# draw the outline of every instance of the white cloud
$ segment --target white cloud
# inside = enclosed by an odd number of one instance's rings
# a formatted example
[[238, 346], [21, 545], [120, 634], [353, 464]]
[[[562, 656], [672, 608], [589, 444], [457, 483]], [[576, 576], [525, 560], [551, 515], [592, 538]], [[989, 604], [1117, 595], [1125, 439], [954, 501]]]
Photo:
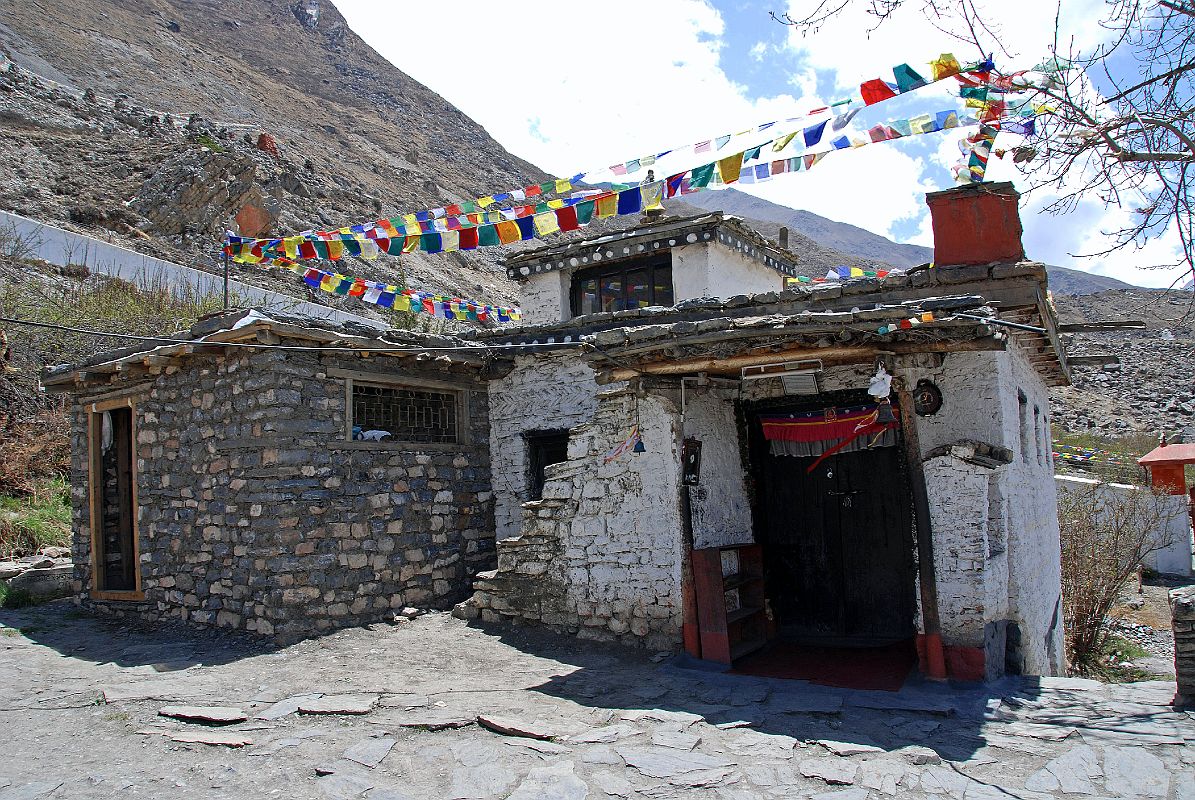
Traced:
[[699, 0], [609, 1], [587, 10], [583, 18], [561, 12], [559, 3], [525, 0], [513, 14], [509, 3], [455, 3], [454, 12], [469, 23], [446, 27], [439, 7], [408, 7], [396, 14], [387, 0], [337, 0], [336, 4], [356, 32], [399, 68], [439, 93], [485, 127], [504, 147], [561, 177], [791, 115], [796, 100], [788, 95], [754, 101], [720, 69], [722, 17], [712, 6]]
[[[961, 43], [934, 30], [910, 3], [905, 13], [869, 34], [874, 18], [843, 16], [812, 37], [790, 36], [786, 47], [760, 43], [739, 53], [726, 52], [724, 20], [718, 10], [703, 0], [607, 0], [578, 17], [545, 0], [525, 0], [514, 15], [508, 5], [466, 0], [453, 6], [457, 18], [468, 22], [445, 27], [442, 9], [433, 5], [406, 6], [398, 13], [388, 0], [334, 0], [353, 28], [385, 57], [482, 124], [505, 148], [556, 175], [565, 176], [774, 120], [795, 116], [832, 98], [819, 97], [818, 77], [836, 84], [833, 95], [907, 61], [915, 66], [947, 50], [971, 57]], [[956, 161], [961, 132], [945, 132], [935, 149], [930, 136], [922, 147], [905, 141], [831, 155], [810, 172], [784, 177], [743, 190], [886, 235], [921, 224], [907, 241], [932, 244], [923, 193], [953, 185], [947, 167]], [[1113, 228], [1114, 213], [1088, 207], [1076, 218], [1038, 217], [1039, 200], [1030, 198], [1023, 213], [1027, 249], [1032, 256], [1141, 283], [1168, 283], [1169, 277], [1133, 269], [1138, 260], [1171, 247], [1165, 242], [1142, 254], [1125, 253], [1093, 263], [1068, 257], [1098, 242], [1097, 230]], [[992, 9], [1005, 22], [1000, 41], [1018, 56], [1017, 65], [1032, 66], [1053, 44], [1054, 4], [1011, 0]], [[722, 60], [754, 58], [788, 71], [790, 92], [758, 99], [726, 76]], [[1109, 34], [1098, 26], [1104, 0], [1063, 0], [1062, 20], [1079, 45], [1087, 46]], [[919, 91], [918, 102], [933, 94], [933, 109], [948, 107], [943, 88]], [[990, 172], [991, 178], [1025, 180], [997, 161]]]

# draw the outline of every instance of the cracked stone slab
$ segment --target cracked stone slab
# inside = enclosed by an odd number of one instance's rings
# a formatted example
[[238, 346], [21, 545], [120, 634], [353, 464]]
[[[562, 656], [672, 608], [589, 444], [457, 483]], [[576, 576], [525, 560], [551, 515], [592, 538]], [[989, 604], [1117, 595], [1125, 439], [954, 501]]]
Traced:
[[1060, 741], [1069, 737], [1077, 731], [1074, 727], [1044, 724], [1036, 724], [1024, 722], [1014, 722], [1000, 726], [998, 732], [1004, 735], [1029, 737], [1051, 741]]
[[506, 742], [507, 746], [526, 748], [545, 755], [561, 755], [571, 752], [569, 747], [549, 741], [544, 741], [519, 737], [512, 737]]
[[641, 734], [641, 730], [631, 725], [624, 723], [615, 723], [615, 724], [592, 729], [567, 737], [567, 741], [579, 743], [609, 743]]
[[323, 695], [318, 693], [291, 696], [279, 701], [255, 715], [255, 719], [270, 721], [279, 719], [298, 712], [300, 705], [304, 703], [320, 699]]
[[450, 787], [447, 796], [450, 800], [475, 800], [496, 795], [504, 795], [518, 780], [518, 774], [495, 763], [489, 763], [472, 766], [459, 767], [452, 770]]
[[557, 731], [542, 723], [524, 721], [513, 718], [488, 715], [477, 715], [477, 723], [487, 729], [503, 735], [529, 738], [540, 740], [551, 740], [558, 735]]
[[305, 714], [361, 715], [370, 713], [379, 700], [379, 694], [345, 694], [343, 695], [324, 695], [316, 699], [300, 702], [298, 709], [298, 713]]
[[805, 778], [818, 778], [831, 785], [854, 785], [858, 770], [858, 765], [845, 759], [834, 757], [816, 757], [802, 760], [799, 765], [799, 771]]
[[683, 730], [661, 728], [653, 732], [651, 736], [651, 743], [655, 745], [680, 750], [692, 751], [701, 740], [700, 735]]
[[891, 796], [895, 796], [908, 769], [902, 762], [895, 760], [878, 758], [865, 761], [861, 763], [857, 779], [860, 786]]
[[512, 793], [508, 795], [506, 800], [586, 800], [589, 792], [587, 784], [574, 774], [573, 764], [568, 761], [549, 766], [532, 768]]
[[393, 726], [424, 729], [430, 731], [437, 731], [452, 728], [462, 728], [476, 723], [477, 719], [475, 715], [439, 710], [419, 711], [406, 715], [393, 714], [369, 719], [370, 723], [382, 726]]
[[833, 740], [819, 739], [816, 743], [830, 752], [835, 755], [843, 757], [871, 753], [878, 753], [885, 752], [883, 748], [875, 745], [860, 743], [846, 742]]
[[363, 765], [371, 769], [377, 767], [390, 752], [396, 743], [397, 739], [386, 737], [364, 739], [350, 747], [343, 753], [343, 758]]
[[1090, 795], [1097, 793], [1094, 780], [1104, 776], [1095, 750], [1087, 745], [1078, 745], [1046, 763], [1042, 769], [1028, 777], [1025, 782], [1025, 788], [1031, 791], [1051, 792], [1060, 791], [1065, 793]]
[[810, 800], [867, 800], [868, 796], [867, 789], [859, 787], [854, 787], [845, 789], [832, 790], [812, 795]]
[[159, 716], [174, 718], [188, 722], [194, 722], [225, 725], [246, 721], [248, 717], [242, 709], [234, 707], [169, 705], [158, 709]]
[[0, 788], [0, 800], [37, 800], [48, 796], [64, 785], [64, 781], [50, 780]]
[[290, 736], [280, 738], [260, 746], [246, 754], [250, 756], [261, 756], [272, 755], [286, 748], [298, 746], [306, 739], [326, 736], [330, 733], [324, 729], [314, 728], [297, 732]]
[[370, 779], [357, 775], [333, 773], [319, 778], [317, 784], [324, 796], [330, 800], [347, 800], [361, 797], [365, 793], [373, 789], [375, 785]]
[[253, 744], [253, 739], [243, 734], [228, 730], [207, 730], [203, 729], [191, 730], [143, 729], [136, 732], [142, 735], [163, 735], [176, 742], [182, 743], [239, 748]]
[[667, 779], [674, 778], [690, 773], [711, 770], [719, 771], [734, 766], [735, 762], [714, 756], [695, 752], [685, 752], [663, 747], [644, 747], [640, 748], [624, 747], [615, 749], [626, 763], [648, 777]]
[[1143, 748], [1127, 746], [1106, 746], [1104, 750], [1105, 787], [1109, 793], [1125, 796], [1166, 797], [1169, 789], [1170, 777], [1162, 760]]
[[423, 708], [429, 706], [431, 702], [427, 695], [409, 694], [388, 694], [382, 696], [379, 701], [379, 707], [386, 708], [404, 708], [408, 709], [419, 708]]
[[667, 723], [678, 723], [686, 725], [694, 724], [705, 720], [704, 716], [692, 712], [674, 711], [659, 709], [648, 709], [644, 710], [634, 710], [622, 714], [621, 719], [625, 721], [632, 721], [649, 720]]

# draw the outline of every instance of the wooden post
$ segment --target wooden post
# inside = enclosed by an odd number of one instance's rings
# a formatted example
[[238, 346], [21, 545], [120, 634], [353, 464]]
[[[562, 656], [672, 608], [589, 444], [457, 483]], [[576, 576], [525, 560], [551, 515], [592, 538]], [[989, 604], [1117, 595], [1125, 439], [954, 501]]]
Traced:
[[229, 310], [230, 304], [229, 277], [229, 258], [227, 253], [223, 253], [223, 307], [225, 311]]
[[916, 523], [921, 605], [924, 628], [927, 675], [938, 680], [946, 678], [944, 652], [940, 629], [940, 621], [933, 551], [933, 536], [923, 463], [916, 427], [916, 419], [913, 399], [900, 380], [894, 383], [898, 402], [904, 455], [910, 478]]
[[693, 538], [691, 496], [691, 487], [683, 484], [680, 489], [682, 536], [682, 596], [683, 616], [682, 633], [684, 648], [687, 654], [696, 658], [702, 658], [696, 595], [694, 583], [693, 556]]

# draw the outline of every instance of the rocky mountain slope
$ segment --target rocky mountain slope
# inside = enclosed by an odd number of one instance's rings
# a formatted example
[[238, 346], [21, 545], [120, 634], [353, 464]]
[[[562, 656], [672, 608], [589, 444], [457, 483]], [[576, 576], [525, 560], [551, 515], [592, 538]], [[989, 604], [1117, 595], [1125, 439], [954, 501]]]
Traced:
[[[322, 2], [317, 26], [312, 26], [297, 4], [275, 0], [93, 0], [87, 3], [47, 4], [17, 0], [0, 12], [0, 53], [45, 79], [9, 73], [0, 80], [0, 206], [38, 218], [124, 239], [121, 243], [195, 265], [210, 264], [223, 231], [237, 228], [234, 217], [247, 204], [255, 209], [253, 227], [265, 234], [344, 225], [478, 196], [483, 193], [545, 180], [544, 172], [505, 151], [478, 125], [434, 93], [387, 63], [353, 33], [330, 2]], [[402, 267], [413, 286], [512, 300], [511, 286], [497, 269], [497, 253], [403, 258]], [[394, 259], [380, 259], [375, 274], [379, 279], [401, 278]], [[261, 132], [273, 137], [277, 153], [256, 148]]]
[[1116, 437], [1138, 432], [1182, 434], [1185, 441], [1195, 441], [1195, 308], [1190, 293], [1136, 289], [1112, 290], [1080, 296], [1054, 295], [1061, 322], [1117, 320], [1139, 320], [1146, 323], [1146, 329], [1067, 335], [1069, 353], [1076, 355], [1116, 354], [1120, 363], [1100, 367], [1073, 367], [1073, 386], [1052, 390], [1054, 427]]
[[[252, 209], [240, 222], [267, 235], [343, 225], [452, 202], [544, 180], [547, 174], [503, 149], [475, 122], [382, 59], [352, 32], [331, 3], [322, 2], [317, 23], [290, 0], [96, 0], [66, 5], [13, 0], [0, 13], [0, 207], [194, 266], [217, 269], [215, 252], [224, 230], [237, 228], [239, 211]], [[1146, 331], [1074, 336], [1075, 353], [1119, 352], [1120, 369], [1076, 368], [1075, 385], [1056, 394], [1055, 420], [1063, 427], [1115, 435], [1130, 430], [1179, 429], [1191, 425], [1194, 398], [1191, 324], [1181, 319], [1191, 294], [1148, 292], [1074, 270], [1051, 269], [1051, 283], [1063, 318], [1071, 320], [1140, 317], [1150, 322]], [[735, 214], [773, 240], [784, 224], [805, 275], [817, 276], [839, 263], [881, 267], [923, 263], [933, 256], [927, 248], [898, 244], [866, 231], [728, 190], [694, 195], [669, 205], [669, 214], [688, 215], [715, 208]], [[516, 300], [516, 289], [499, 267], [504, 253], [495, 248], [467, 253], [407, 256], [351, 265], [367, 277], [499, 301]], [[309, 291], [290, 273], [237, 267], [239, 279], [367, 313], [372, 306]], [[635, 224], [635, 218], [615, 218], [573, 236]]]
[[[324, 1], [315, 22], [296, 4], [266, 0], [135, 0], [125, 3], [93, 0], [75, 8], [17, 1], [0, 18], [0, 147], [0, 207], [200, 268], [219, 270], [217, 249], [224, 230], [266, 235], [345, 225], [466, 199], [547, 179], [547, 174], [505, 151], [475, 122], [382, 59], [349, 29], [332, 4]], [[515, 301], [517, 293], [500, 268], [501, 252], [489, 249], [444, 255], [415, 254], [353, 266], [370, 278], [498, 301]], [[233, 265], [239, 279], [365, 312], [371, 309], [350, 298], [339, 299], [308, 290], [291, 274]], [[809, 275], [819, 274], [844, 256], [796, 235], [792, 241]], [[669, 214], [701, 214], [701, 209], [676, 201]], [[634, 224], [632, 217], [604, 221], [596, 231]]]

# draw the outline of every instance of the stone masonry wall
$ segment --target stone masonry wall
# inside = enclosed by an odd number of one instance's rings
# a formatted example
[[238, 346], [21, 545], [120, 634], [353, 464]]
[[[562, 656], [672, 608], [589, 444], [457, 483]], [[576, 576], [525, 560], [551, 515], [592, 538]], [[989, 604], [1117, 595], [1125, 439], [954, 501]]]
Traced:
[[1170, 590], [1169, 594], [1175, 649], [1175, 663], [1177, 690], [1176, 705], [1195, 705], [1195, 587], [1184, 587]]
[[[502, 619], [538, 622], [588, 639], [617, 641], [655, 648], [672, 648], [680, 642], [682, 620], [680, 486], [680, 415], [673, 401], [654, 395], [637, 396], [629, 388], [603, 392], [592, 422], [572, 429], [568, 461], [548, 468], [543, 500], [525, 503], [522, 529], [519, 536], [498, 541], [498, 570], [480, 575], [473, 597], [456, 608], [457, 615], [491, 621]], [[603, 457], [611, 448], [626, 439], [637, 414], [646, 452], [627, 452], [606, 464]]]
[[[75, 585], [81, 603], [107, 613], [153, 619], [168, 618], [257, 632], [287, 640], [381, 619], [403, 605], [447, 606], [467, 591], [473, 574], [494, 564], [488, 449], [487, 396], [481, 383], [440, 372], [400, 373], [397, 360], [364, 361], [266, 350], [223, 356], [193, 355], [179, 368], [148, 383], [136, 396], [139, 565], [144, 601], [93, 600], [90, 561], [91, 534], [87, 508], [86, 412], [81, 404], [73, 407], [73, 470]], [[454, 381], [467, 389], [468, 443], [459, 445], [397, 445], [345, 441], [346, 381], [328, 374], [330, 366]]]

